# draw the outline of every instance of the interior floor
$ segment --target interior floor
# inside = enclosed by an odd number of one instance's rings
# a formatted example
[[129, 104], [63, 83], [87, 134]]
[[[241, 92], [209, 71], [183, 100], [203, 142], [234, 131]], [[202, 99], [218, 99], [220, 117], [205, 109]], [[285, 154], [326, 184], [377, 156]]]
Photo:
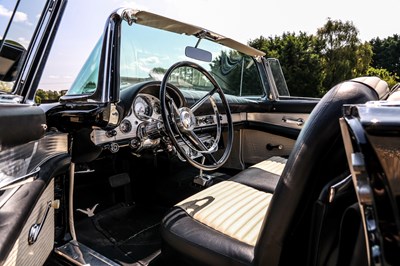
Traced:
[[[143, 156], [139, 158], [129, 153], [120, 153], [116, 155], [107, 155], [91, 164], [77, 165], [77, 173], [75, 177], [74, 205], [75, 213], [75, 228], [78, 241], [106, 257], [122, 265], [162, 265], [160, 260], [161, 238], [159, 231], [161, 220], [164, 215], [173, 205], [204, 188], [193, 182], [194, 177], [199, 175], [199, 170], [184, 162], [159, 155], [153, 155]], [[214, 183], [229, 178], [236, 171], [219, 169], [217, 173], [211, 173], [216, 176]]]

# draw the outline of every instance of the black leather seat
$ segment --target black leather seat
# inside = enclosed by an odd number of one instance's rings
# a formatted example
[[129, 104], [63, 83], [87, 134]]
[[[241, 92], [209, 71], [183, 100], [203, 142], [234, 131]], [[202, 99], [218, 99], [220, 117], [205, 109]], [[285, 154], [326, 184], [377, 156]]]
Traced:
[[342, 114], [342, 104], [364, 103], [379, 98], [377, 92], [370, 86], [358, 81], [346, 81], [334, 87], [324, 96], [311, 113], [299, 136], [273, 193], [269, 184], [256, 176], [246, 175], [218, 183], [185, 200], [173, 207], [163, 219], [161, 229], [163, 240], [162, 254], [171, 259], [178, 258], [187, 265], [286, 265], [295, 260], [297, 265], [307, 265], [308, 240], [310, 236], [312, 219], [312, 206], [323, 186], [331, 180], [347, 171], [348, 168], [338, 121]]

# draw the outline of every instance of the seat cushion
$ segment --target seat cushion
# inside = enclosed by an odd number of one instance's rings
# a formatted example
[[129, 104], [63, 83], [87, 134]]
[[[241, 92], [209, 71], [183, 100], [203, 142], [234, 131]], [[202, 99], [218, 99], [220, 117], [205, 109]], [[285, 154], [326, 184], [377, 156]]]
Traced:
[[254, 247], [258, 239], [266, 212], [272, 197], [272, 193], [267, 193], [237, 182], [231, 181], [222, 181], [192, 196], [177, 204], [171, 212], [163, 219], [162, 225], [162, 233], [163, 237], [173, 249], [184, 255], [188, 255], [201, 263], [210, 263], [214, 265], [237, 265], [250, 264], [254, 257]]
[[254, 246], [258, 238], [261, 226], [272, 195], [271, 193], [266, 193], [236, 182], [230, 181], [223, 181], [184, 200], [176, 205], [180, 207], [196, 220], [222, 233], [247, 244]]
[[229, 179], [229, 180], [241, 183], [243, 184], [265, 192], [273, 193], [281, 175], [286, 163], [287, 159], [279, 156], [275, 156], [254, 165], [242, 171], [236, 175]]
[[256, 168], [260, 169], [264, 171], [267, 171], [276, 175], [280, 176], [282, 173], [284, 168], [287, 161], [287, 159], [279, 156], [273, 156], [273, 157], [258, 163], [250, 167], [252, 168]]

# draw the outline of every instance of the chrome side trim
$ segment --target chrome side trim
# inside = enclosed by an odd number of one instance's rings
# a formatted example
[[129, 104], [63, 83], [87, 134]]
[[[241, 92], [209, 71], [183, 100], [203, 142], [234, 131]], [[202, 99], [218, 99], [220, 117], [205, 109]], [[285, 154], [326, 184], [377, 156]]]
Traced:
[[74, 211], [74, 204], [73, 206], [74, 200], [74, 188], [75, 168], [75, 163], [71, 162], [70, 167], [69, 177], [70, 181], [69, 184], [68, 209], [68, 217], [69, 227], [72, 239], [76, 241], [76, 235], [74, 223], [74, 214], [73, 209]]
[[55, 253], [65, 258], [73, 263], [77, 265], [93, 265], [91, 266], [103, 265], [116, 266], [121, 264], [116, 263], [93, 250], [86, 246], [76, 241], [71, 241], [66, 244], [62, 246], [55, 249]]
[[[126, 133], [122, 133], [118, 126], [114, 129], [115, 135], [108, 137], [105, 130], [99, 129], [94, 129], [91, 134], [91, 141], [96, 145], [98, 145], [125, 140], [129, 140], [138, 136], [137, 132], [139, 127], [143, 123], [148, 123], [146, 122], [141, 122], [138, 118], [132, 117], [134, 118], [128, 118], [132, 125], [132, 128], [130, 132]], [[232, 117], [232, 122], [235, 123], [246, 121], [247, 117], [246, 113], [235, 113], [231, 115]], [[211, 126], [215, 126], [216, 124], [214, 120], [213, 123], [200, 123], [200, 126], [196, 126], [196, 128], [199, 128]], [[206, 115], [202, 116], [198, 116], [196, 117], [198, 121], [206, 121], [210, 115]], [[221, 123], [222, 125], [227, 124], [227, 120], [226, 115], [220, 115]], [[153, 116], [151, 119], [155, 119]]]
[[39, 168], [44, 162], [52, 158], [61, 154], [66, 154], [68, 151], [68, 147], [67, 134], [61, 133], [49, 133], [41, 139], [13, 147], [7, 147], [1, 150], [0, 151], [0, 187], [12, 188], [10, 185], [18, 183], [21, 179], [31, 179], [32, 176], [34, 180]]
[[32, 172], [26, 175], [19, 177], [15, 178], [11, 180], [6, 179], [1, 181], [0, 184], [0, 190], [5, 190], [19, 186], [33, 181], [37, 179], [40, 171], [40, 167], [38, 167]]
[[[234, 123], [242, 122], [247, 120], [247, 114], [243, 112], [239, 113], [235, 113], [231, 114], [233, 124]], [[221, 123], [223, 124], [227, 124], [227, 120], [226, 115], [221, 115]]]
[[[310, 114], [306, 113], [248, 113], [247, 116], [247, 121], [251, 122], [255, 122], [266, 123], [289, 128], [301, 129], [303, 125], [307, 120]], [[292, 121], [296, 121], [295, 123], [291, 123]]]
[[17, 192], [20, 187], [15, 187], [12, 189], [10, 189], [4, 192], [4, 193], [0, 198], [1, 199], [0, 202], [0, 210], [6, 202]]

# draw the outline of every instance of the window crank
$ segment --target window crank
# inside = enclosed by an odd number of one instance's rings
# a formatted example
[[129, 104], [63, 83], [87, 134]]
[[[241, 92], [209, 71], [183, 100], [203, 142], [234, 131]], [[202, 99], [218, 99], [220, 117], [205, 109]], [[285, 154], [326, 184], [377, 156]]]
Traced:
[[33, 224], [30, 229], [28, 237], [28, 242], [30, 246], [36, 242], [41, 231], [48, 214], [50, 208], [58, 209], [60, 204], [60, 202], [59, 200], [56, 200], [52, 201], [48, 201], [47, 203], [47, 207], [42, 219], [41, 219], [40, 223]]

